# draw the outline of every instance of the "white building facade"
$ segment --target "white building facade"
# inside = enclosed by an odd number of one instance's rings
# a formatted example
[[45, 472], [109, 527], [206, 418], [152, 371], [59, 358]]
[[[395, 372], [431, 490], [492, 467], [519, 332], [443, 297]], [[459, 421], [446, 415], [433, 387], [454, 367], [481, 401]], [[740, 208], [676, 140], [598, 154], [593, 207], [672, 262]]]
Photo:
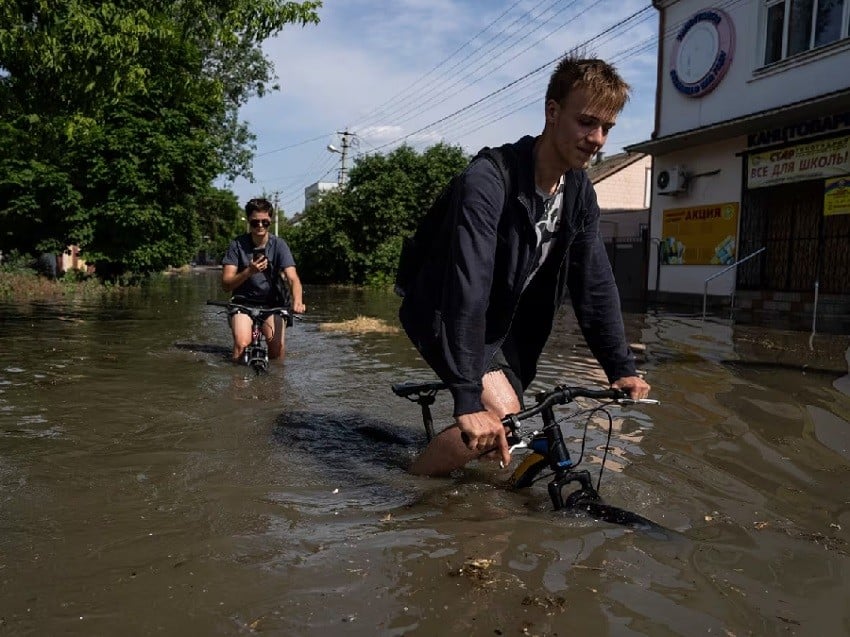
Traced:
[[648, 225], [648, 214], [650, 203], [652, 157], [639, 153], [621, 153], [596, 162], [587, 168], [587, 174], [594, 187], [601, 214], [600, 232], [604, 240], [640, 237]]
[[322, 194], [334, 190], [338, 188], [338, 182], [315, 182], [304, 188], [305, 203], [304, 208], [305, 210], [316, 202]]
[[794, 314], [800, 324], [818, 310], [843, 330], [850, 317], [850, 0], [718, 0], [714, 5], [698, 0], [654, 0], [661, 17], [655, 130], [651, 139], [626, 149], [653, 155], [653, 187], [650, 211], [650, 237], [658, 249], [652, 251], [646, 287], [660, 298], [711, 296], [736, 299], [736, 304], [755, 318]]

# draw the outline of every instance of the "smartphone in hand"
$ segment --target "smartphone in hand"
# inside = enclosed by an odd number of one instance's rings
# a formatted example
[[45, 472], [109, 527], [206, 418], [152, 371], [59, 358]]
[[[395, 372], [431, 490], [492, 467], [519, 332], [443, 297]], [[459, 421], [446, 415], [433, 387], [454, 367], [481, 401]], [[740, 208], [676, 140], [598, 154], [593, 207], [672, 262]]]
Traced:
[[252, 259], [254, 262], [258, 262], [263, 259], [266, 255], [265, 247], [254, 247], [252, 253]]

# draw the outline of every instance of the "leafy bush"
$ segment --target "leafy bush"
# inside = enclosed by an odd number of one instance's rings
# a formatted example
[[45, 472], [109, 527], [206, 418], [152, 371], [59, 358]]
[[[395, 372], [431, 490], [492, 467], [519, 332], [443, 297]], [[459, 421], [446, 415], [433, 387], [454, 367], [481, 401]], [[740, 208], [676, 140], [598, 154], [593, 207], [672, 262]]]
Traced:
[[466, 166], [469, 160], [460, 147], [438, 144], [419, 154], [409, 147], [403, 146], [389, 154], [365, 156], [356, 161], [345, 189], [324, 194], [317, 203], [305, 210], [299, 223], [288, 232], [286, 238], [292, 248], [302, 278], [308, 282], [348, 283], [387, 286], [393, 282], [403, 239], [411, 234], [436, 197], [452, 177]]

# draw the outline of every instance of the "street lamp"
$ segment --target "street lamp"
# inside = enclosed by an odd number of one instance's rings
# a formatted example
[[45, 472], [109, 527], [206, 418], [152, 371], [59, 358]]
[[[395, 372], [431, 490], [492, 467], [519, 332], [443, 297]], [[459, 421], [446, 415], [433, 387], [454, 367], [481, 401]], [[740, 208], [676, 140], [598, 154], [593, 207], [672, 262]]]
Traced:
[[326, 148], [329, 152], [341, 154], [341, 163], [338, 178], [338, 183], [339, 187], [343, 187], [346, 180], [346, 163], [348, 151], [350, 144], [350, 138], [353, 134], [346, 131], [339, 133], [342, 137], [342, 150], [329, 143]]

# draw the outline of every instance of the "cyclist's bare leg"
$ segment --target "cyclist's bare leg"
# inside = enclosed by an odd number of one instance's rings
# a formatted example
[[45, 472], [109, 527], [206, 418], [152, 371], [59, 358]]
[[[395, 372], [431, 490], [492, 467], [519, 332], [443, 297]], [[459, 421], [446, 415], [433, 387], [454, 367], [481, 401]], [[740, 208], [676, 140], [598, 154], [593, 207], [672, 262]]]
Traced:
[[[411, 464], [410, 471], [416, 475], [445, 476], [480, 456], [479, 452], [469, 450], [463, 442], [458, 427], [454, 425], [445, 429], [432, 439], [424, 451]], [[520, 403], [512, 386], [502, 371], [491, 371], [482, 378], [482, 402], [486, 410], [494, 414], [500, 419], [507, 415], [520, 411]]]
[[237, 313], [230, 316], [229, 320], [233, 338], [233, 343], [232, 361], [239, 362], [245, 349], [251, 342], [252, 338], [252, 323], [251, 319], [247, 314]]
[[263, 331], [267, 341], [269, 359], [273, 359], [282, 358], [284, 354], [285, 334], [285, 326], [281, 317], [277, 315], [267, 317], [263, 327]]

